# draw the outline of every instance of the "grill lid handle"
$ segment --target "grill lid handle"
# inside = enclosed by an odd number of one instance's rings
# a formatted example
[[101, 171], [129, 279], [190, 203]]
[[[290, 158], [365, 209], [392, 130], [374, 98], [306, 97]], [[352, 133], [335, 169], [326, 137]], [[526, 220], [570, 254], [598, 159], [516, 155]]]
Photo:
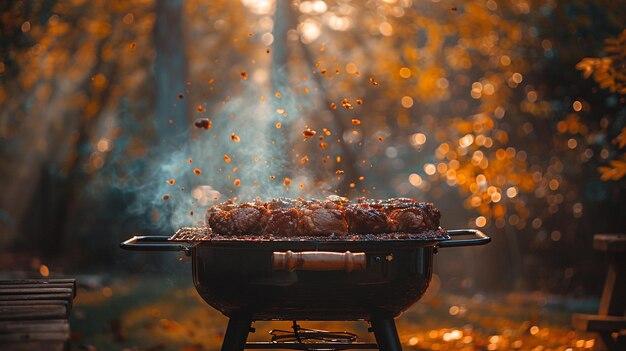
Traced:
[[186, 255], [190, 255], [190, 247], [181, 243], [174, 243], [168, 240], [169, 236], [135, 236], [120, 244], [120, 248], [127, 250], [138, 251], [183, 251]]
[[458, 230], [448, 230], [447, 234], [452, 237], [456, 236], [471, 235], [475, 238], [465, 239], [454, 239], [446, 240], [438, 242], [437, 247], [443, 248], [448, 247], [471, 246], [484, 245], [490, 242], [491, 238], [480, 231], [475, 229], [462, 229]]
[[342, 271], [351, 272], [355, 270], [364, 270], [366, 267], [366, 257], [365, 253], [353, 253], [349, 251], [343, 252], [335, 252], [313, 251], [297, 252], [288, 251], [284, 252], [273, 252], [272, 257], [272, 265], [274, 270], [286, 270], [290, 272], [295, 270], [318, 271]]

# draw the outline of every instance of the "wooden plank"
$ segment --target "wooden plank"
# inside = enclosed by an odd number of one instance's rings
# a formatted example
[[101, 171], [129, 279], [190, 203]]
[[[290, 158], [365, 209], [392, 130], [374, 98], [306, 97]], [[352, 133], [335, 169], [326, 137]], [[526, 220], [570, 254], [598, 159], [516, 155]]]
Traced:
[[[35, 341], [51, 341], [64, 342], [69, 340], [70, 336], [70, 327], [67, 320], [57, 319], [58, 320], [36, 321], [22, 321], [0, 322], [0, 345], [4, 345], [8, 343], [19, 343]], [[44, 347], [42, 350], [49, 349]]]
[[67, 307], [65, 308], [69, 308], [69, 302], [64, 300], [26, 300], [18, 301], [12, 300], [10, 301], [0, 301], [0, 306], [7, 306], [28, 305], [32, 306], [55, 305], [62, 305]]
[[0, 284], [0, 289], [22, 289], [43, 288], [65, 288], [70, 289], [74, 292], [74, 285], [70, 283], [50, 283], [48, 284], [4, 284]]
[[67, 320], [73, 299], [76, 293], [76, 279], [21, 279], [0, 281], [0, 350], [7, 351], [45, 350], [50, 351], [64, 351], [68, 349], [68, 343], [70, 336], [70, 327]]
[[626, 317], [616, 316], [607, 316], [584, 314], [574, 314], [572, 317], [572, 325], [578, 330], [596, 332], [607, 332], [609, 333], [619, 331], [626, 328]]
[[[59, 306], [65, 309], [65, 315], [68, 316], [63, 318], [68, 318], [71, 310], [71, 306], [69, 302], [65, 300], [14, 300], [8, 301], [0, 301], [0, 309], [6, 306], [11, 306], [9, 307], [18, 306], [29, 306], [34, 308], [38, 308], [42, 306]], [[6, 319], [1, 313], [0, 315], [0, 320]]]
[[76, 285], [76, 279], [13, 279], [11, 280], [0, 280], [0, 285], [23, 284], [72, 284]]
[[67, 293], [73, 296], [73, 290], [70, 288], [60, 288], [52, 287], [54, 288], [44, 287], [17, 288], [10, 288], [0, 287], [0, 295], [12, 295], [35, 294], [44, 294], [63, 293]]
[[64, 319], [55, 319], [57, 320], [33, 321], [0, 321], [0, 334], [22, 333], [27, 332], [70, 332], [69, 322]]
[[0, 344], [9, 342], [32, 341], [65, 341], [69, 340], [70, 335], [69, 331], [67, 332], [29, 332], [5, 334], [0, 334]]
[[69, 318], [68, 309], [65, 305], [39, 305], [35, 306], [25, 305], [17, 305], [13, 306], [0, 306], [0, 321], [13, 320], [26, 320], [49, 319]]
[[626, 252], [626, 234], [594, 234], [593, 245], [594, 249], [601, 251], [617, 253], [618, 252]]
[[620, 257], [612, 257], [608, 270], [598, 312], [599, 315], [626, 316], [626, 256]]
[[0, 349], [3, 351], [34, 351], [39, 350], [44, 351], [65, 351], [69, 350], [67, 341], [22, 341], [20, 342], [8, 342], [0, 343]]
[[48, 286], [63, 285], [73, 290], [73, 294], [75, 297], [77, 288], [76, 279], [18, 279], [16, 280], [0, 280], [0, 287], [8, 287], [12, 285], [41, 285]]
[[13, 300], [17, 301], [24, 300], [65, 300], [71, 302], [73, 297], [71, 293], [55, 293], [53, 294], [33, 294], [11, 295], [0, 295], [0, 301], [13, 301]]

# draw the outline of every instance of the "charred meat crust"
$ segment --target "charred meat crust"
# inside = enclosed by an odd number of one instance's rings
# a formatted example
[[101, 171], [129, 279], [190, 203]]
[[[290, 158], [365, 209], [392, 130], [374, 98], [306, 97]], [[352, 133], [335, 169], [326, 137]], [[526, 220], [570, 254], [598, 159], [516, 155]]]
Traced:
[[279, 198], [264, 202], [255, 202], [238, 204], [233, 200], [213, 206], [207, 212], [206, 221], [213, 233], [226, 236], [247, 235], [270, 235], [283, 237], [304, 236], [344, 236], [350, 234], [378, 234], [399, 232], [414, 233], [439, 229], [440, 212], [430, 203], [417, 202], [407, 198], [395, 198], [384, 200], [374, 200], [361, 198], [352, 203], [345, 198], [334, 196], [324, 200], [312, 200]]
[[341, 206], [332, 201], [314, 201], [300, 208], [300, 213], [298, 227], [298, 234], [304, 236], [308, 235], [319, 236], [329, 236], [334, 234], [340, 236], [345, 236], [348, 232], [348, 225], [343, 211]]
[[351, 204], [345, 207], [345, 211], [350, 233], [359, 234], [378, 234], [387, 232], [392, 230], [395, 221], [388, 217], [380, 208], [376, 208], [367, 204], [362, 203], [358, 204]]
[[295, 208], [289, 208], [287, 209], [280, 209], [270, 210], [267, 223], [263, 231], [263, 234], [285, 237], [292, 237], [298, 235], [299, 211]]
[[207, 216], [209, 225], [214, 232], [223, 235], [236, 235], [257, 234], [262, 232], [266, 225], [268, 220], [268, 212], [265, 207], [254, 204], [243, 203], [233, 208], [214, 208]]

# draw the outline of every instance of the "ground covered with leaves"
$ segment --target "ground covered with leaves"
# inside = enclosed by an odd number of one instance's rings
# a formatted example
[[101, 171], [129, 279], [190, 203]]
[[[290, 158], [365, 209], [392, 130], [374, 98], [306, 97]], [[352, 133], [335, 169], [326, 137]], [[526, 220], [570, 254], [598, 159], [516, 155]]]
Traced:
[[[569, 318], [573, 312], [593, 312], [597, 307], [597, 300], [576, 300], [536, 293], [478, 294], [463, 296], [432, 290], [427, 292], [423, 299], [396, 320], [403, 349], [414, 350], [576, 350], [593, 349], [594, 334], [572, 331]], [[103, 284], [79, 288], [71, 318], [72, 336], [72, 350], [219, 350], [228, 319], [208, 306], [197, 293], [189, 276], [171, 280], [156, 276], [116, 279]], [[373, 341], [373, 335], [367, 332], [367, 322], [302, 322], [303, 327], [337, 331], [349, 330], [358, 334], [361, 341]], [[290, 329], [290, 322], [255, 322], [256, 332], [249, 335], [249, 341], [268, 341], [270, 329]]]

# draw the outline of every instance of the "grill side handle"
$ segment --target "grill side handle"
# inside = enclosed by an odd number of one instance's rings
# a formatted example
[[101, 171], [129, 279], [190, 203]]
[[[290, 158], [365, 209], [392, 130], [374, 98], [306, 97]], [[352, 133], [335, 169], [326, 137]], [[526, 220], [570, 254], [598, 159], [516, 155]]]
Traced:
[[295, 270], [318, 271], [342, 271], [351, 272], [357, 270], [364, 270], [366, 267], [366, 257], [365, 253], [353, 253], [349, 251], [343, 252], [335, 252], [313, 251], [297, 252], [288, 251], [284, 252], [273, 252], [272, 257], [272, 265], [274, 270], [286, 270], [290, 272]]
[[441, 241], [437, 243], [437, 247], [442, 248], [450, 247], [471, 246], [484, 245], [490, 242], [491, 238], [480, 231], [475, 229], [460, 229], [458, 230], [448, 230], [447, 233], [450, 237], [471, 235], [474, 238], [464, 239], [452, 239]]
[[185, 244], [176, 242], [176, 244], [168, 240], [169, 236], [135, 236], [119, 244], [121, 249], [135, 251], [181, 251], [190, 256], [190, 247]]

